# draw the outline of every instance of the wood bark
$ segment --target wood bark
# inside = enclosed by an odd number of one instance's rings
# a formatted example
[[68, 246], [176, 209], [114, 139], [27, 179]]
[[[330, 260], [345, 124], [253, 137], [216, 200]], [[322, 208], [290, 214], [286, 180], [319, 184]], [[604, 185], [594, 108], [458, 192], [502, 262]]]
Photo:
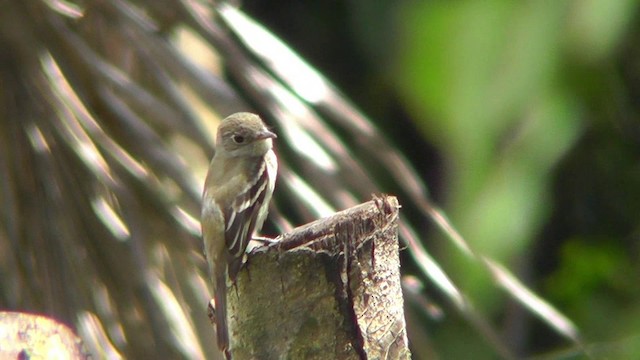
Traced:
[[53, 319], [42, 315], [14, 312], [0, 312], [0, 359], [48, 359], [52, 358], [59, 359], [84, 360], [90, 357], [80, 338], [67, 326]]
[[408, 349], [399, 271], [398, 224], [399, 206], [396, 197], [384, 196], [295, 229], [290, 233], [282, 235], [277, 243], [257, 248], [249, 254], [246, 265], [239, 274], [236, 285], [228, 291], [230, 343], [233, 360], [252, 359], [409, 359], [411, 354]]

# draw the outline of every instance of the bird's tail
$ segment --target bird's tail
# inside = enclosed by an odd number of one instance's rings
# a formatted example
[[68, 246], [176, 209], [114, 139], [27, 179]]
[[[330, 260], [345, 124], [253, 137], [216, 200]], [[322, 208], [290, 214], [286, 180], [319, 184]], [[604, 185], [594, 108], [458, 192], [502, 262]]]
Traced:
[[219, 349], [224, 353], [226, 358], [230, 360], [229, 343], [229, 335], [227, 323], [226, 294], [227, 296], [227, 279], [228, 277], [226, 271], [216, 271], [216, 282], [214, 298], [215, 300], [215, 316], [217, 340]]

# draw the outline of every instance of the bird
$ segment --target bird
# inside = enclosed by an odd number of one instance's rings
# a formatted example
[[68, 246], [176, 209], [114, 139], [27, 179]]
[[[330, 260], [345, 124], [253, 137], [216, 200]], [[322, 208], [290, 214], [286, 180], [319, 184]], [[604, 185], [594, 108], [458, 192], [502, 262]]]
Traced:
[[230, 359], [229, 334], [227, 322], [226, 297], [227, 291], [235, 282], [242, 265], [247, 246], [254, 233], [260, 231], [267, 215], [269, 205], [275, 186], [278, 165], [276, 156], [273, 150], [273, 139], [277, 138], [276, 134], [270, 131], [258, 115], [246, 112], [239, 112], [231, 115], [222, 120], [217, 130], [215, 154], [210, 163], [203, 190], [201, 222], [204, 250], [214, 289], [215, 319], [218, 348]]

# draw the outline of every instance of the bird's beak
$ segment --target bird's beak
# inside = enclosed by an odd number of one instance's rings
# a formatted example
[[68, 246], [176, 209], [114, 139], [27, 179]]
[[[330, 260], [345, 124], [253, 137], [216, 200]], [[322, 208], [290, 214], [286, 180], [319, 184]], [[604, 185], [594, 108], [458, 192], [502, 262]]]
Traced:
[[259, 140], [270, 138], [273, 139], [277, 138], [277, 135], [274, 133], [268, 130], [264, 130], [257, 134], [256, 139]]

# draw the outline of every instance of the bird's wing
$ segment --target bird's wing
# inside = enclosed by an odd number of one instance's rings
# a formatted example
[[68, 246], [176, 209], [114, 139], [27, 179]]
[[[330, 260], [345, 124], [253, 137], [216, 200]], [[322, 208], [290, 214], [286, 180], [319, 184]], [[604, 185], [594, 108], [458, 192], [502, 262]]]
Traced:
[[248, 244], [255, 229], [257, 217], [262, 206], [266, 206], [265, 199], [269, 186], [269, 177], [265, 162], [263, 160], [257, 168], [257, 174], [251, 178], [256, 180], [248, 185], [230, 204], [224, 211], [225, 223], [225, 241], [230, 258], [228, 263], [229, 269], [229, 278], [234, 281], [242, 263], [243, 256]]

